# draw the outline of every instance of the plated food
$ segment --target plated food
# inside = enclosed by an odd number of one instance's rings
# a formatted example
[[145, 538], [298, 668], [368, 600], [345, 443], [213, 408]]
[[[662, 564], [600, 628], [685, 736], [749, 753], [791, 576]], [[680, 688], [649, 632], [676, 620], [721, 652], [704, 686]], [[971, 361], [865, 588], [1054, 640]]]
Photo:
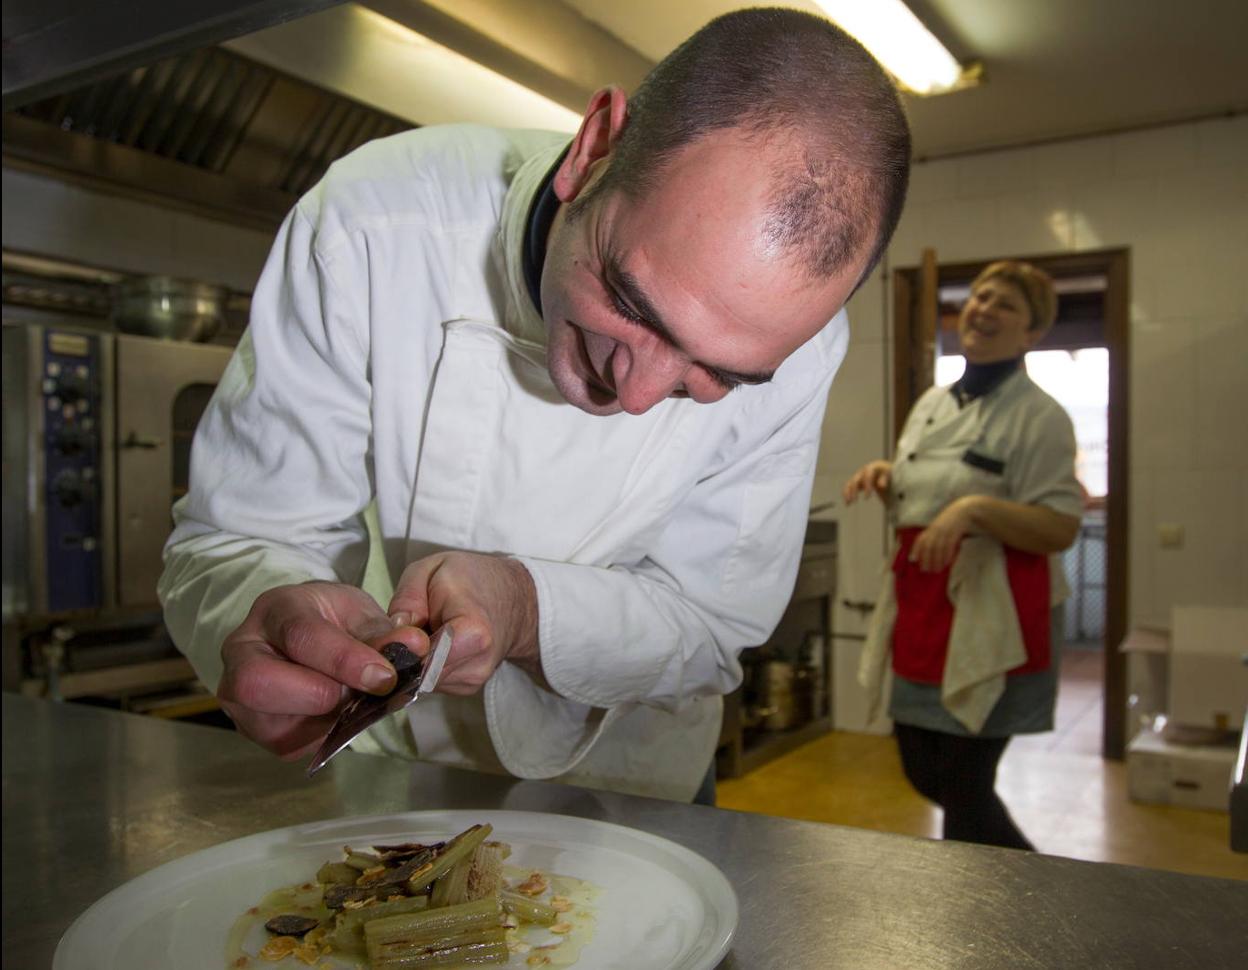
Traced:
[[490, 824], [475, 824], [443, 842], [375, 845], [365, 849], [344, 846], [342, 858], [324, 863], [312, 880], [272, 892], [236, 920], [227, 944], [226, 966], [232, 970], [277, 966], [367, 967], [373, 970], [470, 967], [509, 964], [538, 967], [571, 967], [594, 933], [596, 887], [575, 877], [507, 866], [511, 846], [491, 838]]
[[[591, 818], [543, 812], [475, 808], [471, 810], [427, 810], [343, 817], [272, 828], [180, 855], [123, 883], [96, 901], [73, 921], [58, 945], [51, 970], [220, 970], [247, 955], [247, 970], [367, 970], [368, 956], [320, 952], [311, 965], [293, 953], [270, 963], [258, 953], [274, 937], [263, 925], [279, 915], [312, 915], [297, 908], [323, 906], [324, 888], [315, 875], [328, 861], [345, 862], [344, 846], [377, 855], [376, 847], [416, 842], [434, 846], [482, 822], [493, 826], [483, 841], [501, 840], [512, 848], [503, 868], [504, 886], [517, 891], [535, 871], [548, 885], [532, 899], [550, 904], [556, 896], [569, 897], [574, 907], [559, 918], [574, 924], [571, 933], [557, 934], [542, 925], [522, 923], [504, 933], [509, 946], [508, 970], [574, 966], [574, 970], [613, 970], [625, 965], [646, 970], [714, 970], [730, 948], [740, 913], [735, 894], [725, 875], [706, 859], [679, 844], [637, 828]], [[301, 947], [308, 936], [293, 937]]]

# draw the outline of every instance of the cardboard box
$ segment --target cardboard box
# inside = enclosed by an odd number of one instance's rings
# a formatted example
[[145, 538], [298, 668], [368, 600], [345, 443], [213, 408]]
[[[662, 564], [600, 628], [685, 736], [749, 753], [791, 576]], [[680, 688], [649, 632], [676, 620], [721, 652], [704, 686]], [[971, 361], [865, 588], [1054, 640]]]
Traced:
[[1238, 751], [1235, 745], [1181, 745], [1168, 742], [1155, 730], [1147, 729], [1140, 731], [1128, 746], [1127, 757], [1128, 791], [1131, 799], [1138, 802], [1223, 811], [1229, 811], [1231, 785]]
[[1168, 713], [1171, 722], [1226, 731], [1242, 728], [1248, 694], [1248, 608], [1175, 606], [1172, 610]]
[[1168, 630], [1138, 626], [1129, 631], [1120, 648], [1126, 655], [1128, 710], [1133, 723], [1148, 722], [1158, 715], [1165, 714], [1169, 701], [1170, 637]]

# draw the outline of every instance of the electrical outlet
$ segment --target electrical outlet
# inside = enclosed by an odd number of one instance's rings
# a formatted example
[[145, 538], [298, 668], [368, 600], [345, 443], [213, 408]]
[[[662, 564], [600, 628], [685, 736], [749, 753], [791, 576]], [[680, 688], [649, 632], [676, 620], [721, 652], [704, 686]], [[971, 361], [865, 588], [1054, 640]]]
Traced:
[[1161, 548], [1174, 549], [1182, 548], [1184, 543], [1184, 529], [1181, 524], [1171, 523], [1163, 523], [1158, 526], [1158, 535]]

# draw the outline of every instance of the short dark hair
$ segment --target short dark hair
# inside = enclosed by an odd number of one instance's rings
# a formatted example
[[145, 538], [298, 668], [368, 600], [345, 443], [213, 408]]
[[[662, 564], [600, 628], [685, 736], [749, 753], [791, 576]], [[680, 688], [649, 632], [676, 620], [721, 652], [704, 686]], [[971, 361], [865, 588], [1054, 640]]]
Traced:
[[877, 262], [896, 227], [906, 195], [911, 155], [909, 128], [895, 85], [880, 65], [857, 41], [826, 19], [792, 9], [752, 7], [715, 18], [679, 46], [649, 73], [629, 101], [630, 117], [601, 180], [585, 196], [574, 201], [570, 216], [599, 193], [618, 189], [636, 200], [650, 187], [679, 150], [711, 131], [735, 127], [762, 137], [782, 136], [793, 139], [792, 159], [772, 174], [771, 214], [766, 231], [776, 243], [799, 258], [812, 279], [826, 277], [870, 247], [865, 276]]

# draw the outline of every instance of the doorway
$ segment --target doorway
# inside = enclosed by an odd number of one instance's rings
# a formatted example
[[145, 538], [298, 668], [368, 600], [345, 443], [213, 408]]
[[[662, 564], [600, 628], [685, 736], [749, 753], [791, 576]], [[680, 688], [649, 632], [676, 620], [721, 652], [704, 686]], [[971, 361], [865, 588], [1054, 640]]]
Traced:
[[[1099, 643], [1102, 687], [1101, 755], [1119, 761], [1126, 752], [1126, 666], [1119, 648], [1127, 627], [1128, 447], [1128, 253], [1124, 248], [1073, 254], [1014, 257], [1042, 268], [1053, 277], [1058, 294], [1058, 322], [1027, 360], [1033, 379], [1071, 411], [1080, 445], [1079, 477], [1089, 495], [1083, 526], [1064, 562], [1074, 592], [1066, 611], [1068, 639], [1082, 640], [1084, 648]], [[940, 264], [928, 249], [920, 266], [896, 269], [893, 275], [893, 442], [913, 404], [928, 385], [950, 383], [960, 373], [961, 357], [949, 351], [956, 348], [956, 319], [971, 282], [991, 260]], [[1104, 405], [1097, 404], [1097, 383], [1103, 388]]]

